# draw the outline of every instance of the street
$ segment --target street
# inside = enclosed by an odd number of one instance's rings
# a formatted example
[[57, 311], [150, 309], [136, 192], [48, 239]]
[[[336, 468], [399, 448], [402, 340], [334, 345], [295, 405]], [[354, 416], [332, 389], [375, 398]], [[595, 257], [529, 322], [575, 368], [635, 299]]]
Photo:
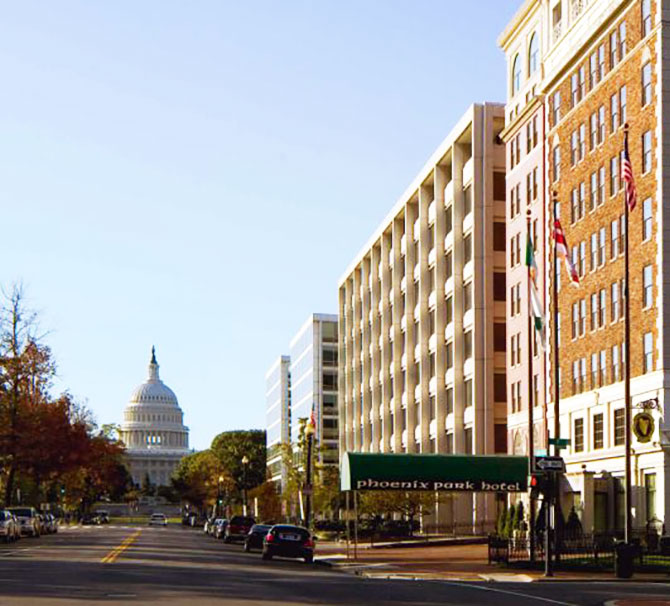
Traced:
[[338, 605], [417, 605], [425, 606], [451, 604], [475, 605], [495, 603], [499, 606], [521, 606], [543, 604], [592, 606], [628, 596], [636, 603], [654, 602], [658, 606], [668, 599], [670, 584], [614, 583], [610, 582], [562, 583], [473, 583], [365, 579], [331, 569], [323, 564], [306, 565], [298, 561], [261, 561], [259, 553], [244, 554], [240, 545], [228, 545], [205, 536], [200, 531], [178, 527], [156, 528], [111, 525], [77, 527], [35, 540], [25, 539], [16, 544], [0, 547], [0, 605], [41, 606], [72, 604], [149, 604], [194, 606], [246, 604], [279, 605], [327, 604]]

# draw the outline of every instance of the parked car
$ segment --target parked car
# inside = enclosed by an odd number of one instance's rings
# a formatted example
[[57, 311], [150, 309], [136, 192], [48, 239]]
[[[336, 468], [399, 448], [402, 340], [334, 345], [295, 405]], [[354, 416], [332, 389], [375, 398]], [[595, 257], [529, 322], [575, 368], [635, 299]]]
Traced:
[[214, 523], [212, 535], [217, 539], [222, 539], [224, 536], [226, 528], [228, 525], [228, 520], [224, 518], [217, 518]]
[[211, 517], [206, 521], [204, 528], [205, 533], [211, 536], [213, 536], [214, 535], [215, 527], [216, 520], [221, 518]]
[[149, 524], [151, 526], [161, 526], [165, 527], [168, 523], [167, 518], [164, 513], [154, 513], [150, 515]]
[[56, 518], [53, 514], [49, 513], [41, 514], [43, 523], [42, 533], [53, 534], [58, 532], [58, 522]]
[[245, 516], [233, 516], [225, 529], [224, 542], [228, 543], [237, 540], [244, 541], [251, 528], [255, 524], [255, 520], [253, 517]]
[[314, 541], [308, 530], [302, 527], [290, 525], [274, 525], [264, 537], [263, 544], [262, 559], [266, 560], [270, 560], [275, 556], [304, 559], [305, 563], [312, 563], [314, 551]]
[[11, 512], [7, 510], [0, 510], [0, 537], [7, 543], [12, 542], [18, 538], [17, 531], [20, 537], [20, 529], [18, 528], [18, 524], [15, 518]]
[[37, 511], [32, 507], [12, 507], [8, 510], [15, 515], [19, 523], [20, 527], [21, 535], [24, 535], [34, 537], [39, 537], [41, 533], [41, 523]]
[[108, 511], [106, 510], [98, 510], [95, 512], [99, 520], [100, 524], [109, 524], [110, 520], [110, 516]]
[[86, 513], [81, 516], [80, 521], [82, 525], [98, 525], [101, 523], [99, 518], [96, 514]]
[[13, 529], [14, 527], [14, 540], [19, 540], [21, 537], [21, 526], [17, 516], [10, 512], [11, 517], [12, 516], [14, 524]]
[[245, 538], [244, 547], [244, 551], [249, 552], [253, 549], [258, 549], [262, 550], [264, 538], [272, 527], [272, 525], [264, 524], [254, 524]]

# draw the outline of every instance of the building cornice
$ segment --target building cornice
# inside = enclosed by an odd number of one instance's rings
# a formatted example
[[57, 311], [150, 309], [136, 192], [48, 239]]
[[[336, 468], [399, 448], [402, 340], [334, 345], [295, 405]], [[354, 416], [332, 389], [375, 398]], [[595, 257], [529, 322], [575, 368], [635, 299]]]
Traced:
[[498, 37], [497, 41], [498, 47], [505, 49], [511, 40], [529, 17], [533, 9], [540, 4], [539, 0], [526, 0], [505, 28]]

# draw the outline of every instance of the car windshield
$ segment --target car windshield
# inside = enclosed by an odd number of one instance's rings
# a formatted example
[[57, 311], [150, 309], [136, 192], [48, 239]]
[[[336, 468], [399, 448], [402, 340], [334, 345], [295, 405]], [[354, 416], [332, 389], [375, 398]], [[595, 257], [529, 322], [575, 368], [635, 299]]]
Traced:
[[300, 527], [287, 525], [277, 525], [273, 527], [273, 532], [281, 534], [297, 534], [304, 537], [310, 536], [307, 530]]
[[251, 533], [267, 533], [271, 527], [270, 525], [254, 525], [251, 529]]
[[33, 514], [31, 509], [29, 508], [12, 508], [10, 511], [15, 515], [19, 516], [28, 517], [32, 517]]
[[152, 519], [163, 519], [165, 518], [164, 514], [152, 514]]

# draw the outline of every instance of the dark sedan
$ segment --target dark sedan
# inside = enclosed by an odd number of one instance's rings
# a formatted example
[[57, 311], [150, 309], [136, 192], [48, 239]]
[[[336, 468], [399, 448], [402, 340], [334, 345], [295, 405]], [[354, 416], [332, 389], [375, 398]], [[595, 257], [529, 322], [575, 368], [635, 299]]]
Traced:
[[262, 550], [264, 538], [272, 527], [272, 525], [264, 524], [254, 524], [245, 539], [244, 549], [247, 553], [253, 549], [258, 549]]
[[275, 556], [304, 559], [305, 563], [313, 562], [314, 542], [308, 530], [301, 527], [290, 525], [274, 525], [264, 538], [262, 557], [265, 560], [270, 560]]

